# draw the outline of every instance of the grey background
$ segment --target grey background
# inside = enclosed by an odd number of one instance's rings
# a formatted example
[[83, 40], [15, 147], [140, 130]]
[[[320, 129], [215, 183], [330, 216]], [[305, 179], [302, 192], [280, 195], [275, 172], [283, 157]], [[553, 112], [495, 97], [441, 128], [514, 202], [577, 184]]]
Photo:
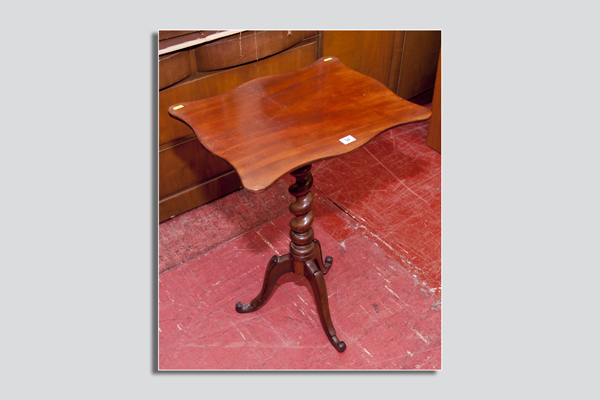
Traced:
[[[2, 174], [1, 284], [3, 392], [10, 398], [33, 398], [53, 393], [65, 398], [284, 398], [503, 398], [592, 398], [599, 390], [591, 384], [598, 357], [598, 317], [596, 291], [598, 276], [598, 131], [596, 123], [598, 83], [597, 32], [593, 9], [580, 0], [563, 5], [513, 1], [498, 3], [432, 1], [406, 4], [390, 2], [220, 2], [115, 2], [88, 3], [57, 1], [8, 4], [2, 17], [2, 141], [0, 163]], [[156, 373], [156, 273], [157, 257], [156, 32], [160, 29], [266, 29], [442, 29], [443, 73], [443, 211], [443, 347], [441, 372], [249, 373]]]

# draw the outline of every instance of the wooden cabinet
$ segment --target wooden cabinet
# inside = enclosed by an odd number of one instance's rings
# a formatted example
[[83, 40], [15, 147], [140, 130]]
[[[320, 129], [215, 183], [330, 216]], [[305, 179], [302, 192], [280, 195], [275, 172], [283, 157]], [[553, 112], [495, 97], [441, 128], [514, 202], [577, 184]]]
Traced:
[[401, 97], [413, 101], [420, 97], [417, 102], [422, 103], [430, 102], [432, 98], [438, 59], [441, 43], [441, 31], [322, 31], [320, 35], [321, 45], [321, 56], [330, 55], [338, 57], [344, 64], [353, 69], [364, 74], [375, 78]]
[[426, 102], [430, 102], [433, 96], [433, 89], [435, 85], [435, 81], [441, 45], [441, 31], [407, 31], [405, 34], [400, 71], [400, 75], [396, 92], [400, 97], [407, 99], [414, 99], [418, 96], [426, 95]]
[[436, 75], [432, 105], [432, 115], [429, 122], [428, 133], [426, 141], [427, 145], [431, 147], [440, 153], [441, 153], [441, 53], [440, 53]]
[[431, 101], [440, 47], [441, 31], [234, 31], [165, 31], [159, 33], [159, 66], [158, 70], [159, 92], [159, 222], [165, 220], [241, 188], [239, 177], [230, 164], [205, 150], [189, 127], [167, 115], [167, 108], [175, 103], [203, 99], [221, 94], [251, 80], [264, 76], [291, 71], [308, 65], [324, 55], [336, 56], [347, 66], [380, 81], [401, 97], [421, 103]]

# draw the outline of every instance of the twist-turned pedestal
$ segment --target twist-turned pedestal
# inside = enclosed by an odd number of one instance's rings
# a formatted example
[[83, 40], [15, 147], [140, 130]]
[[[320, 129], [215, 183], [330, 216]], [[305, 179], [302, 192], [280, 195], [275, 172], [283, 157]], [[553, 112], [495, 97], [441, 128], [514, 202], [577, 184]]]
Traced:
[[326, 287], [324, 277], [331, 267], [333, 259], [328, 256], [323, 262], [320, 243], [314, 237], [314, 233], [311, 227], [314, 217], [311, 209], [314, 199], [311, 189], [313, 181], [310, 171], [311, 165], [294, 170], [291, 174], [297, 181], [289, 187], [289, 193], [296, 197], [296, 201], [291, 204], [289, 208], [291, 213], [295, 216], [290, 222], [290, 252], [282, 256], [273, 256], [267, 266], [262, 288], [258, 296], [248, 304], [236, 303], [236, 311], [240, 313], [246, 313], [258, 310], [266, 303], [280, 276], [289, 272], [305, 276], [311, 285], [316, 302], [321, 323], [328, 338], [337, 351], [342, 352], [346, 349], [345, 343], [337, 338], [330, 314]]

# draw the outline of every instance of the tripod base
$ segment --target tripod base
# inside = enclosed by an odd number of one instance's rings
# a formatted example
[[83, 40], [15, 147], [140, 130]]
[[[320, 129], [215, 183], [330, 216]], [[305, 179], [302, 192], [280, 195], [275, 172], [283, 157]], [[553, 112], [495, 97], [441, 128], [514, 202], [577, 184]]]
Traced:
[[327, 292], [324, 277], [331, 267], [333, 261], [331, 257], [326, 257], [324, 262], [322, 259], [320, 243], [314, 238], [314, 251], [312, 257], [308, 257], [303, 260], [294, 260], [294, 255], [290, 253], [282, 256], [273, 256], [268, 263], [266, 270], [262, 288], [257, 297], [252, 300], [249, 304], [244, 304], [239, 301], [236, 305], [236, 311], [239, 313], [247, 313], [255, 311], [265, 305], [271, 294], [278, 279], [283, 275], [287, 273], [294, 272], [294, 264], [302, 263], [303, 274], [308, 280], [311, 286], [317, 305], [318, 312], [322, 326], [329, 340], [338, 352], [343, 352], [346, 348], [346, 344], [338, 339], [330, 315]]

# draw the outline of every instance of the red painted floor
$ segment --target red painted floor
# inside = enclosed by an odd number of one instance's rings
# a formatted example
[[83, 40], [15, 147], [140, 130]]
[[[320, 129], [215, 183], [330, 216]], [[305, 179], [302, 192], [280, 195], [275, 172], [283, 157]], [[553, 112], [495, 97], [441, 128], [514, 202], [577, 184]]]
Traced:
[[283, 276], [268, 303], [255, 313], [239, 314], [235, 312], [236, 301], [247, 303], [259, 293], [267, 261], [274, 255], [287, 253], [289, 244], [289, 204], [293, 198], [286, 191], [293, 178], [286, 177], [264, 193], [255, 195], [242, 190], [164, 222], [159, 227], [159, 364], [160, 370], [281, 369], [305, 370], [318, 369], [362, 370], [375, 369], [441, 369], [441, 155], [425, 145], [428, 121], [387, 130], [361, 149], [346, 156], [315, 163], [313, 167], [315, 201], [313, 205], [315, 237], [320, 240], [324, 254], [333, 256], [333, 266], [325, 277], [333, 322], [339, 338], [347, 343], [347, 351], [339, 354], [329, 343], [321, 327], [310, 285], [305, 278], [291, 274]]
[[313, 170], [314, 186], [354, 219], [362, 232], [400, 262], [420, 280], [439, 294], [441, 290], [441, 155], [425, 145], [428, 122], [422, 122], [384, 132], [367, 145], [348, 156], [316, 163]]

